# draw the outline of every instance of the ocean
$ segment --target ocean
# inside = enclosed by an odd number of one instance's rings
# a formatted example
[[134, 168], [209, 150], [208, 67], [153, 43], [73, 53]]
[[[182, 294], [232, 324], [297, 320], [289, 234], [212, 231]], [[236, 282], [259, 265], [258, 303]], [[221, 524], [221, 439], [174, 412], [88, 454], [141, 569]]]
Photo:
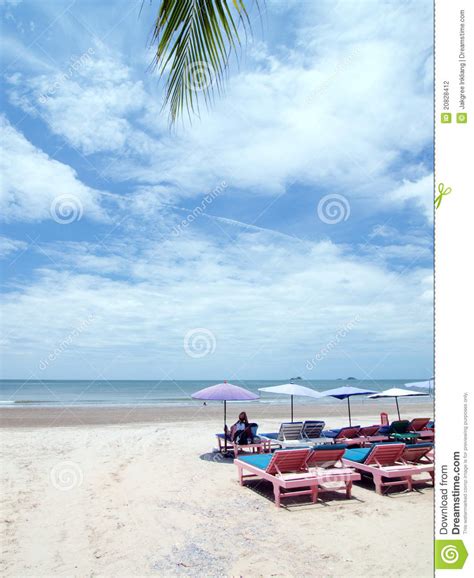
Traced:
[[[85, 406], [172, 405], [183, 406], [201, 404], [203, 403], [190, 397], [192, 393], [207, 386], [217, 384], [219, 380], [182, 380], [176, 381], [140, 380], [0, 380], [0, 403], [2, 407], [35, 406]], [[321, 391], [346, 385], [378, 391], [396, 387], [403, 387], [406, 382], [419, 381], [419, 378], [407, 379], [400, 380], [299, 380], [294, 382]], [[265, 387], [287, 383], [288, 379], [278, 380], [231, 380], [234, 384], [239, 385], [257, 393], [259, 387]], [[288, 403], [288, 396], [262, 392], [260, 399], [251, 403]], [[344, 403], [330, 397], [318, 399], [304, 397], [304, 403]], [[403, 403], [420, 400], [416, 397], [411, 399], [406, 399]], [[367, 396], [361, 396], [365, 401]], [[357, 397], [351, 400], [356, 401]]]

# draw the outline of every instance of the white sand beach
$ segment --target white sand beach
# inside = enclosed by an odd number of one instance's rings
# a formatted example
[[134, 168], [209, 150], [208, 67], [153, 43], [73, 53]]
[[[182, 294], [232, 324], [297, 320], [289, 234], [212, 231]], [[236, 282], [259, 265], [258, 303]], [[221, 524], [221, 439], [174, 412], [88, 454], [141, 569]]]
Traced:
[[[133, 423], [51, 427], [19, 427], [18, 419], [0, 431], [2, 454], [2, 576], [75, 576], [312, 576], [432, 576], [432, 510], [433, 490], [427, 485], [412, 493], [391, 492], [388, 496], [378, 496], [370, 482], [355, 483], [351, 501], [332, 493], [322, 494], [320, 503], [313, 505], [303, 497], [287, 500], [282, 508], [275, 508], [271, 488], [265, 483], [254, 483], [248, 487], [239, 486], [233, 461], [213, 454], [214, 434], [220, 427], [219, 407], [212, 407], [205, 419], [156, 423]], [[264, 419], [265, 429], [276, 428], [281, 419]], [[418, 404], [416, 415], [429, 412], [429, 405]], [[367, 424], [376, 421], [376, 414], [364, 416], [361, 422]]]

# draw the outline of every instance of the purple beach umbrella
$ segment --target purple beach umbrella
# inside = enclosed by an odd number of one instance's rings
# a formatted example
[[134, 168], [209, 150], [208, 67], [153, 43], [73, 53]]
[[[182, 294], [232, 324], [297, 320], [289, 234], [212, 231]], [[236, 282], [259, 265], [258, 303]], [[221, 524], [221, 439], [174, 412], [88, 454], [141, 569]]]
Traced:
[[250, 401], [258, 399], [259, 395], [241, 387], [228, 383], [225, 379], [224, 383], [220, 383], [203, 389], [193, 393], [191, 397], [195, 399], [219, 401], [224, 401], [224, 428], [225, 452], [227, 452], [227, 436], [226, 413], [226, 401]]

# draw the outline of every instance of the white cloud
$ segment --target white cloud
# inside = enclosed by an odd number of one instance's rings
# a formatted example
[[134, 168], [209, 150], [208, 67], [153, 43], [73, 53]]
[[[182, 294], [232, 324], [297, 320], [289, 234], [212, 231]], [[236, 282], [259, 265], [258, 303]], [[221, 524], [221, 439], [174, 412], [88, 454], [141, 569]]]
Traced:
[[373, 227], [372, 231], [368, 236], [369, 242], [359, 245], [360, 252], [367, 255], [373, 260], [380, 260], [386, 262], [390, 262], [392, 266], [398, 267], [400, 269], [408, 267], [417, 266], [422, 263], [432, 260], [433, 254], [433, 242], [432, 237], [414, 229], [408, 233], [402, 232], [396, 228], [384, 222]]
[[[307, 24], [300, 33], [305, 42], [298, 51], [289, 52], [278, 58], [267, 48], [265, 60], [261, 43], [257, 62], [231, 77], [226, 98], [217, 101], [210, 113], [202, 112], [203, 120], [169, 138], [163, 137], [164, 145], [154, 149], [149, 167], [127, 163], [121, 166], [122, 174], [149, 181], [160, 179], [176, 183], [184, 190], [201, 190], [222, 177], [235, 188], [249, 189], [255, 194], [276, 194], [295, 181], [319, 187], [330, 187], [353, 198], [370, 195], [372, 203], [382, 201], [397, 184], [396, 178], [391, 177], [392, 167], [405, 152], [414, 156], [430, 144], [432, 137], [431, 117], [432, 101], [431, 86], [426, 85], [424, 72], [431, 48], [431, 19], [419, 18], [430, 11], [428, 5], [404, 4], [403, 9], [366, 2], [349, 11], [344, 4], [325, 5], [314, 17], [316, 25]], [[312, 22], [310, 4], [305, 11], [306, 22]], [[402, 102], [410, 102], [410, 107], [402, 106]], [[414, 34], [406, 34], [407, 26]], [[387, 9], [391, 17], [388, 25]]]
[[[55, 260], [35, 269], [31, 280], [4, 294], [4, 325], [10, 340], [3, 357], [11, 376], [37, 372], [40, 359], [92, 313], [93, 321], [47, 373], [51, 377], [99, 377], [89, 362], [107, 377], [123, 378], [208, 376], [267, 377], [304, 374], [306, 360], [313, 357], [349, 320], [360, 319], [341, 345], [307, 377], [365, 376], [345, 356], [350, 354], [368, 372], [381, 359], [376, 376], [396, 377], [432, 363], [432, 274], [418, 264], [429, 257], [430, 242], [419, 230], [407, 235], [405, 224], [382, 224], [361, 248], [359, 219], [380, 209], [388, 212], [406, 205], [430, 219], [432, 203], [430, 170], [417, 155], [431, 145], [432, 136], [431, 3], [364, 3], [306, 3], [304, 11], [279, 12], [277, 42], [254, 42], [239, 72], [231, 71], [227, 92], [202, 119], [169, 133], [157, 81], [143, 77], [145, 49], [139, 26], [125, 35], [120, 25], [108, 38], [109, 46], [68, 40], [79, 27], [66, 16], [48, 49], [65, 43], [65, 57], [54, 67], [34, 51], [9, 42], [9, 55], [19, 54], [18, 66], [8, 70], [10, 102], [45, 123], [50, 132], [92, 159], [107, 177], [132, 183], [126, 197], [114, 200], [113, 215], [125, 223], [90, 242], [98, 229], [89, 229], [81, 242], [39, 242], [41, 251]], [[71, 194], [80, 199], [85, 218], [107, 219], [100, 201], [107, 195], [84, 184], [70, 166], [54, 160], [3, 119], [1, 127], [5, 144], [2, 208], [7, 219], [33, 221], [50, 218], [50, 204], [58, 194]], [[351, 231], [345, 247], [333, 243], [301, 241], [259, 226], [243, 226], [234, 218], [244, 218], [237, 204], [251, 202], [252, 196], [283, 193], [295, 182], [305, 196], [327, 191], [347, 195], [351, 205]], [[177, 237], [171, 234], [179, 212], [180, 198], [203, 196], [223, 181], [228, 184], [231, 209], [207, 211]], [[216, 353], [203, 359], [190, 359], [183, 350], [183, 336], [194, 327], [206, 327], [216, 336]], [[71, 46], [81, 46], [78, 66], [71, 68]], [[19, 243], [4, 241], [5, 251], [21, 250]], [[116, 47], [116, 36], [127, 39], [126, 51]], [[411, 266], [399, 273], [392, 269], [411, 261]], [[109, 26], [96, 21], [97, 27], [106, 33]], [[271, 4], [268, 25], [273, 26]]]
[[103, 44], [95, 43], [62, 67], [48, 74], [43, 74], [24, 77], [20, 74], [11, 75], [8, 79], [11, 86], [10, 95], [11, 102], [29, 112], [34, 108], [55, 134], [65, 137], [70, 145], [79, 148], [85, 155], [104, 151], [112, 152], [126, 151], [130, 148], [129, 139], [136, 139], [139, 131], [133, 130], [129, 117], [143, 109], [146, 97], [142, 82], [132, 80], [130, 68], [111, 56], [108, 50]]
[[51, 210], [52, 204], [59, 196], [66, 195], [73, 200], [77, 201], [77, 205], [81, 208], [84, 217], [94, 219], [106, 219], [105, 214], [99, 204], [99, 192], [85, 185], [78, 179], [75, 171], [69, 166], [53, 159], [28, 141], [16, 128], [12, 126], [4, 116], [0, 116], [0, 140], [2, 144], [3, 152], [0, 158], [0, 169], [2, 174], [0, 196], [0, 206], [4, 220], [37, 221], [51, 218]]
[[388, 200], [398, 203], [406, 204], [410, 205], [414, 208], [419, 209], [425, 216], [428, 222], [433, 223], [434, 200], [433, 191], [433, 175], [429, 174], [415, 181], [406, 180], [398, 187], [391, 191], [388, 196]]
[[[292, 31], [298, 39], [296, 48], [276, 50], [260, 41], [248, 50], [248, 65], [231, 74], [226, 97], [218, 98], [210, 113], [202, 111], [202, 119], [170, 134], [161, 107], [161, 93], [153, 82], [146, 91], [143, 84], [112, 50], [102, 46], [94, 47], [94, 55], [68, 78], [42, 103], [39, 98], [62, 76], [37, 75], [12, 86], [11, 98], [25, 109], [35, 106], [52, 131], [86, 153], [113, 153], [113, 159], [104, 159], [104, 169], [111, 178], [126, 180], [133, 179], [154, 186], [166, 184], [175, 197], [198, 195], [225, 179], [233, 189], [243, 189], [255, 194], [277, 194], [296, 182], [345, 194], [351, 199], [370, 199], [370, 207], [394, 199], [390, 192], [400, 186], [400, 177], [393, 175], [392, 167], [405, 155], [416, 157], [432, 140], [432, 87], [429, 81], [432, 38], [431, 5], [427, 2], [388, 4], [365, 2], [348, 10], [344, 3], [306, 5], [304, 15]], [[430, 169], [420, 168], [423, 175]]]
[[8, 257], [12, 254], [25, 249], [27, 247], [27, 243], [23, 241], [6, 237], [7, 236], [0, 235], [0, 258], [4, 258]]
[[[431, 271], [417, 268], [398, 274], [375, 260], [357, 257], [330, 242], [300, 243], [261, 231], [241, 231], [232, 244], [225, 244], [190, 230], [180, 237], [160, 240], [152, 235], [146, 240], [111, 241], [106, 248], [71, 244], [57, 249], [58, 270], [39, 269], [37, 281], [4, 296], [4, 323], [6, 331], [14, 327], [17, 335], [4, 355], [10, 368], [19, 363], [14, 354], [19, 342], [29, 354], [21, 359], [24, 369], [34, 371], [40, 359], [83, 318], [93, 315], [94, 321], [59, 363], [50, 368], [50, 377], [70, 374], [70, 367], [78, 367], [79, 375], [96, 376], [91, 368], [80, 363], [83, 357], [103, 368], [111, 364], [105, 377], [123, 377], [123, 367], [113, 361], [122, 355], [126, 356], [128, 377], [152, 377], [162, 371], [173, 376], [194, 378], [198, 375], [278, 376], [286, 373], [289, 362], [299, 375], [306, 373], [305, 362], [327, 343], [339, 328], [355, 317], [359, 320], [342, 344], [310, 375], [317, 378], [348, 372], [343, 352], [350, 352], [367, 371], [377, 358], [392, 350], [395, 357], [417, 355], [425, 363], [429, 363], [432, 323], [430, 303]], [[183, 338], [188, 330], [203, 326], [215, 335], [217, 346], [214, 354], [201, 360], [190, 358], [183, 351]], [[397, 363], [395, 359], [381, 366], [377, 375], [397, 373]], [[60, 251], [68, 254], [61, 259]]]

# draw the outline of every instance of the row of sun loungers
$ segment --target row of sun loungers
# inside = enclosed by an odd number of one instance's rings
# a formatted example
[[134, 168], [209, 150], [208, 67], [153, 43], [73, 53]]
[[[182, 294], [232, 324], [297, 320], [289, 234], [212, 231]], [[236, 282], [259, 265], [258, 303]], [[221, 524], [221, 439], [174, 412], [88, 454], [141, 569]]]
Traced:
[[[385, 488], [400, 484], [410, 491], [416, 483], [434, 482], [434, 466], [432, 458], [433, 443], [425, 443], [407, 445], [403, 443], [379, 443], [367, 448], [357, 448], [347, 449], [344, 443], [310, 448], [279, 450], [271, 454], [262, 454], [242, 456], [234, 461], [238, 471], [238, 479], [242, 486], [248, 478], [267, 480], [272, 483], [276, 506], [279, 507], [283, 498], [305, 495], [310, 495], [314, 504], [317, 500], [320, 492], [326, 490], [326, 486], [329, 482], [331, 491], [344, 490], [347, 498], [351, 497], [352, 483], [361, 479], [361, 475], [372, 476], [377, 494], [383, 494]], [[423, 474], [429, 474], [421, 479], [417, 477]]]
[[434, 429], [428, 428], [429, 418], [416, 418], [410, 421], [406, 420], [397, 421], [388, 426], [373, 425], [364, 427], [358, 426], [345, 427], [334, 430], [324, 430], [325, 425], [324, 421], [311, 421], [287, 423], [281, 424], [279, 432], [261, 434], [261, 438], [270, 440], [284, 448], [299, 444], [314, 443], [345, 443], [349, 445], [362, 445], [391, 440], [397, 440], [405, 442], [415, 441], [419, 438], [426, 440], [434, 440]]
[[427, 418], [417, 418], [410, 421], [400, 420], [388, 425], [350, 426], [326, 431], [324, 421], [308, 420], [304, 422], [282, 423], [278, 432], [260, 434], [252, 444], [240, 445], [217, 433], [220, 451], [227, 444], [234, 452], [239, 481], [242, 486], [250, 479], [261, 479], [272, 483], [276, 507], [280, 506], [283, 499], [289, 497], [309, 495], [313, 502], [317, 502], [320, 492], [327, 490], [344, 491], [347, 498], [351, 497], [352, 484], [363, 476], [372, 478], [377, 493], [382, 494], [391, 486], [401, 486], [410, 492], [417, 483], [433, 482], [434, 473], [433, 454], [434, 424]]
[[279, 432], [259, 434], [253, 443], [240, 444], [221, 433], [216, 434], [220, 452], [226, 449], [232, 450], [236, 458], [242, 452], [269, 452], [277, 448], [281, 449], [335, 443], [343, 443], [351, 447], [365, 447], [374, 443], [389, 441], [399, 441], [405, 443], [411, 443], [434, 440], [434, 428], [429, 426], [433, 423], [427, 418], [416, 418], [410, 421], [406, 420], [396, 421], [386, 426], [375, 425], [362, 427], [358, 425], [329, 430], [324, 429], [325, 421], [309, 420], [302, 422], [282, 423]]

